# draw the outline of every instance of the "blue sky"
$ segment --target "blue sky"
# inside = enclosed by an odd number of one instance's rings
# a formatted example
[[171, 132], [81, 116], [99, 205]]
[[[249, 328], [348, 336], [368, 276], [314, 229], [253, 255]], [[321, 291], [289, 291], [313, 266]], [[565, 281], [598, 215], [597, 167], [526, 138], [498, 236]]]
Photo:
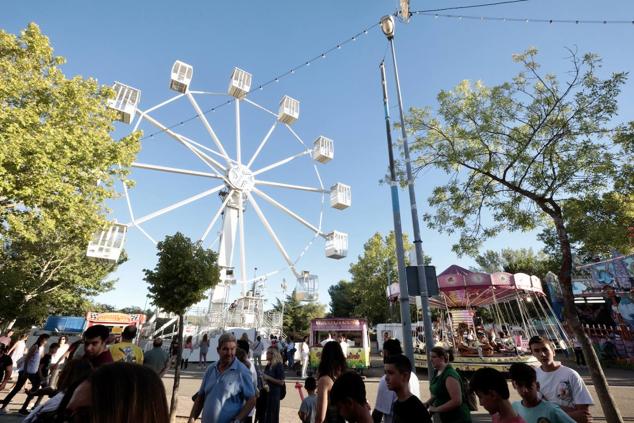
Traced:
[[[253, 73], [255, 87], [284, 73], [357, 34], [397, 8], [397, 0], [299, 1], [216, 1], [212, 2], [120, 1], [21, 1], [4, 2], [0, 28], [16, 34], [30, 22], [36, 22], [50, 38], [57, 54], [66, 57], [65, 75], [97, 78], [103, 85], [120, 81], [142, 90], [140, 109], [147, 109], [176, 94], [168, 89], [170, 67], [177, 58], [194, 66], [193, 90], [225, 92], [234, 65]], [[268, 109], [277, 110], [279, 99], [286, 94], [301, 100], [301, 116], [292, 129], [308, 144], [322, 133], [335, 141], [335, 160], [317, 167], [326, 187], [338, 181], [352, 185], [353, 206], [345, 211], [324, 208], [324, 230], [335, 229], [349, 233], [349, 257], [336, 261], [324, 257], [324, 242], [317, 239], [298, 266], [320, 276], [320, 301], [328, 303], [327, 287], [348, 276], [348, 267], [362, 252], [364, 242], [375, 232], [387, 233], [393, 227], [388, 187], [377, 182], [386, 173], [387, 156], [378, 63], [388, 54], [388, 43], [377, 26], [353, 41], [259, 91], [249, 98]], [[415, 15], [408, 25], [397, 23], [396, 45], [405, 106], [434, 106], [438, 90], [451, 88], [464, 79], [481, 80], [490, 86], [510, 79], [519, 69], [510, 56], [531, 46], [538, 47], [543, 70], [563, 76], [568, 64], [566, 47], [598, 53], [603, 59], [602, 76], [614, 71], [629, 71], [634, 65], [631, 49], [634, 25], [531, 23], [459, 19]], [[634, 20], [634, 3], [626, 1], [533, 0], [523, 3], [440, 13], [532, 19]], [[131, 194], [135, 215], [140, 216], [215, 186], [206, 179], [135, 170], [131, 176], [137, 183]], [[98, 297], [97, 301], [121, 306], [146, 304], [142, 269], [155, 266], [155, 247], [136, 229], [130, 229], [126, 246], [130, 259], [115, 275], [119, 280], [114, 290]], [[179, 231], [198, 239], [220, 202], [213, 196], [148, 223], [144, 228], [156, 238]], [[246, 211], [247, 272], [261, 274], [284, 267], [284, 262], [250, 208]], [[159, 135], [145, 140], [137, 161], [205, 171], [204, 166], [168, 137]], [[307, 229], [262, 202], [258, 202], [291, 256], [296, 257], [312, 236]], [[424, 249], [440, 271], [454, 263], [467, 267], [475, 263], [470, 257], [457, 258], [450, 250], [454, 238], [423, 228]], [[274, 120], [255, 108], [243, 105], [241, 118], [243, 155], [251, 154]], [[271, 189], [265, 191], [313, 223], [318, 221], [320, 206], [319, 195]], [[316, 186], [311, 160], [303, 159], [269, 173], [267, 180]], [[259, 167], [299, 152], [297, 144], [287, 131], [277, 130], [257, 163]], [[232, 156], [235, 149], [234, 108], [225, 106], [207, 117]], [[484, 244], [483, 249], [540, 247], [533, 234], [505, 234]], [[163, 124], [177, 124], [193, 115], [193, 109], [182, 99], [154, 114]], [[420, 210], [425, 212], [432, 187], [447, 181], [441, 173], [428, 172], [415, 183]], [[621, 94], [619, 121], [632, 120], [634, 85], [628, 81]], [[210, 147], [211, 141], [197, 119], [175, 130]], [[411, 1], [412, 11], [480, 3], [473, 1]], [[285, 277], [291, 290], [295, 281], [288, 270], [267, 280], [268, 298], [281, 296], [280, 282]], [[122, 198], [111, 203], [112, 217], [125, 224], [130, 220]], [[412, 233], [406, 191], [400, 193], [404, 231]], [[199, 96], [201, 107], [208, 110], [228, 97]], [[133, 127], [118, 123], [114, 138], [125, 136]], [[146, 135], [156, 131], [147, 124], [141, 125]], [[392, 118], [399, 116], [396, 108], [392, 107]], [[390, 105], [396, 105], [394, 90]]]

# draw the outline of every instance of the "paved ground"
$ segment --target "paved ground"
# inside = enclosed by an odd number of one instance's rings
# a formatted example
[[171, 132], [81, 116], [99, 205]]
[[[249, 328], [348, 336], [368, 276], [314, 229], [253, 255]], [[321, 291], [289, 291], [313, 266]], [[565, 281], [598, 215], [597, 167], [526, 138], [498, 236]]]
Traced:
[[[604, 369], [609, 381], [611, 392], [620, 408], [626, 422], [634, 422], [634, 371], [614, 369], [608, 369]], [[181, 384], [178, 399], [178, 415], [183, 417], [188, 416], [192, 405], [191, 396], [198, 390], [201, 380], [203, 371], [196, 366], [190, 365], [189, 369], [182, 374]], [[301, 402], [297, 391], [293, 386], [300, 380], [289, 372], [287, 376], [287, 397], [282, 401], [281, 408], [280, 422], [287, 423], [298, 423], [297, 411]], [[366, 389], [369, 402], [373, 406], [381, 371], [380, 368], [374, 368], [366, 372]], [[428, 395], [428, 387], [426, 371], [418, 372], [418, 376], [421, 381], [420, 386], [423, 399]], [[0, 423], [18, 423], [23, 419], [14, 413], [4, 416], [0, 416]], [[606, 422], [599, 404], [593, 407], [594, 422]], [[484, 410], [480, 410], [474, 413], [474, 422], [491, 422]], [[588, 385], [592, 395], [596, 399], [596, 395], [587, 371], [583, 369], [578, 369]], [[173, 380], [171, 372], [164, 379], [168, 397], [170, 397]], [[11, 410], [16, 411], [23, 400], [25, 395], [18, 395], [10, 407]], [[511, 389], [511, 400], [519, 399], [516, 393]], [[7, 389], [2, 394], [6, 395]], [[185, 418], [178, 420], [185, 421]]]

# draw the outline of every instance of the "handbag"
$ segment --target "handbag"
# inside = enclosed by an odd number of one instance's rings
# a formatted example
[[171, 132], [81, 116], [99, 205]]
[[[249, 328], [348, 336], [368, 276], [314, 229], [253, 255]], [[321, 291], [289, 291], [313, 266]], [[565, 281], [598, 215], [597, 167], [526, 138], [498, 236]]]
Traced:
[[281, 386], [280, 399], [284, 399], [286, 396], [287, 392], [286, 388], [286, 384], [285, 383]]

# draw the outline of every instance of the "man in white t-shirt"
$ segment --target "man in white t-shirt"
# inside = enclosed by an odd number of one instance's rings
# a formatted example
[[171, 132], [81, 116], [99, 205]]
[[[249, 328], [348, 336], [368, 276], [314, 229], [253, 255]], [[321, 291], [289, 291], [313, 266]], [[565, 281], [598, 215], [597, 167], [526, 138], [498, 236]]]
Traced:
[[347, 359], [348, 355], [348, 349], [349, 345], [345, 335], [341, 334], [339, 337], [339, 343], [343, 352], [345, 358], [346, 357]]
[[[375, 405], [375, 407], [372, 413], [372, 417], [375, 422], [380, 421], [382, 417], [384, 423], [392, 423], [393, 415], [393, 407], [394, 403], [397, 399], [396, 393], [388, 389], [384, 374], [379, 383]], [[384, 360], [388, 357], [403, 354], [399, 339], [389, 339], [384, 342], [382, 352]], [[414, 370], [410, 373], [409, 388], [410, 393], [420, 399], [420, 384]]]
[[533, 336], [529, 342], [529, 347], [533, 356], [537, 358], [542, 365], [536, 370], [539, 389], [545, 400], [558, 404], [572, 419], [579, 423], [586, 423], [592, 420], [589, 407], [594, 404], [591, 396], [583, 380], [575, 370], [569, 368], [554, 360], [554, 347], [548, 339], [538, 336]]
[[304, 335], [303, 341], [301, 345], [300, 355], [301, 359], [301, 378], [306, 380], [307, 376], [307, 370], [309, 362], [309, 356], [310, 352], [309, 343], [309, 337]]
[[325, 344], [329, 342], [334, 341], [334, 338], [330, 335], [332, 334], [328, 333], [327, 338], [326, 338], [320, 342], [320, 345], [325, 346]]

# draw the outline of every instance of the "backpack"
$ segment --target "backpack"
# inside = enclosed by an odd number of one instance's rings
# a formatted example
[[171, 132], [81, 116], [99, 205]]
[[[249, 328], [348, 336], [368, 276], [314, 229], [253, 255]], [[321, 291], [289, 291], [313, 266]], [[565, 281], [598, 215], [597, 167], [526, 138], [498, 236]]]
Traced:
[[470, 411], [477, 411], [478, 409], [477, 400], [475, 392], [470, 390], [469, 381], [463, 372], [458, 372], [461, 380], [461, 388], [463, 396], [463, 403], [465, 403]]

